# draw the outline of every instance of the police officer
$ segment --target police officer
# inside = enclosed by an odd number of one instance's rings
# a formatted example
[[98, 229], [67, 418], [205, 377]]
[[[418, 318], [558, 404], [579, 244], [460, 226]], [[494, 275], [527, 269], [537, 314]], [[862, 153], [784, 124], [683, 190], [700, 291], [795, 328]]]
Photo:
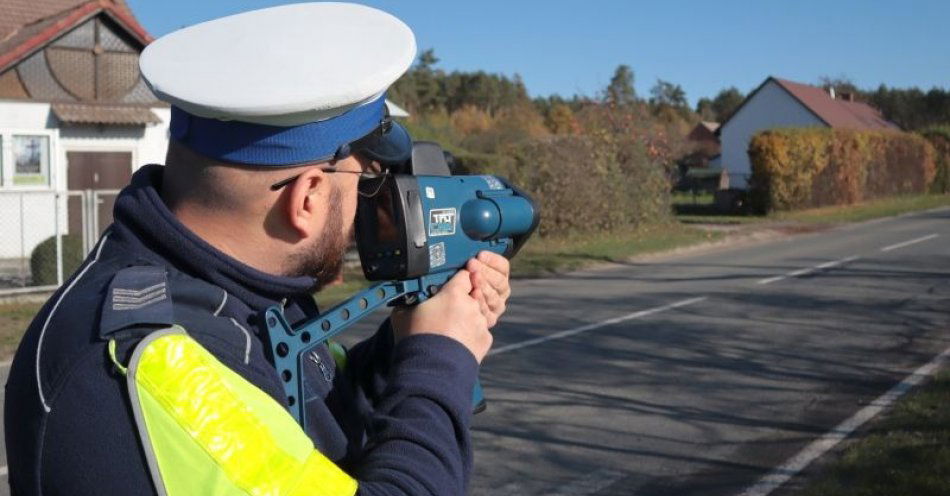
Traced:
[[178, 31], [154, 42], [142, 53], [140, 69], [155, 94], [173, 105], [167, 164], [142, 167], [116, 201], [114, 221], [79, 269], [46, 303], [28, 330], [16, 354], [7, 386], [5, 421], [10, 483], [13, 495], [243, 494], [306, 495], [452, 495], [465, 493], [472, 466], [469, 426], [471, 393], [479, 364], [491, 345], [489, 329], [503, 312], [509, 293], [507, 260], [487, 252], [470, 261], [435, 297], [415, 307], [396, 311], [374, 336], [347, 351], [338, 346], [321, 346], [305, 360], [306, 407], [308, 424], [301, 429], [288, 413], [282, 380], [269, 361], [267, 335], [260, 316], [267, 307], [280, 304], [292, 325], [318, 314], [311, 293], [339, 274], [344, 250], [351, 236], [360, 175], [385, 173], [390, 162], [404, 160], [412, 145], [404, 128], [386, 122], [384, 90], [410, 66], [417, 49], [410, 28], [388, 14], [360, 5], [324, 3], [281, 6], [219, 19]]

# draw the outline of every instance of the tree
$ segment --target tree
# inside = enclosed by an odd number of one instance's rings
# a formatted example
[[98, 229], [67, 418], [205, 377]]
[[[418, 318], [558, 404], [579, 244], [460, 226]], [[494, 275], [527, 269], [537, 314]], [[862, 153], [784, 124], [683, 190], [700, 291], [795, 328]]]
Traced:
[[420, 54], [417, 59], [416, 69], [425, 70], [432, 70], [433, 66], [438, 63], [440, 59], [436, 56], [433, 49], [429, 48]]
[[699, 114], [701, 119], [705, 121], [717, 121], [718, 119], [716, 113], [713, 109], [713, 100], [706, 97], [704, 97], [697, 100], [696, 113]]
[[889, 88], [882, 84], [878, 89], [872, 92], [866, 92], [861, 95], [866, 101], [880, 110], [886, 119], [897, 124], [907, 131], [918, 130], [929, 126], [950, 124], [950, 90], [935, 87], [926, 92], [916, 87], [902, 89], [896, 88]]
[[556, 134], [575, 134], [578, 130], [578, 124], [570, 107], [563, 103], [557, 103], [552, 106], [546, 116], [546, 124], [551, 131]]
[[729, 119], [732, 115], [744, 101], [744, 96], [736, 87], [730, 87], [720, 91], [711, 103], [711, 109], [716, 121], [721, 123]]
[[688, 104], [685, 92], [680, 85], [659, 79], [656, 84], [651, 89], [651, 93], [650, 104], [659, 107], [671, 107], [677, 109], [686, 109], [688, 112]]
[[426, 110], [432, 110], [443, 107], [445, 101], [443, 87], [444, 74], [432, 68], [440, 60], [435, 56], [434, 49], [430, 48], [422, 52], [418, 58], [415, 66], [410, 73], [415, 91], [417, 101], [420, 108]]
[[616, 68], [613, 76], [606, 90], [605, 101], [610, 104], [617, 105], [628, 105], [634, 103], [636, 99], [634, 84], [634, 73], [628, 65], [621, 64]]
[[837, 94], [846, 93], [850, 93], [856, 96], [862, 93], [848, 76], [842, 75], [836, 77], [826, 76], [828, 75], [819, 77], [819, 86], [826, 90], [833, 88]]

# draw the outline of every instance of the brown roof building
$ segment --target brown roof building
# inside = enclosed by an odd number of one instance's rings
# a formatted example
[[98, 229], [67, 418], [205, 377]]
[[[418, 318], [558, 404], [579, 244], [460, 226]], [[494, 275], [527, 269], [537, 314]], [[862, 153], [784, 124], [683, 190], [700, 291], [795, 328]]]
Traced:
[[879, 111], [866, 103], [854, 101], [852, 93], [835, 93], [833, 88], [827, 91], [821, 88], [777, 78], [771, 78], [828, 126], [834, 128], [863, 129], [871, 130], [886, 129], [900, 130], [899, 126], [884, 119]]
[[[720, 124], [716, 122], [705, 121], [701, 121], [694, 127], [686, 137], [692, 146], [693, 151], [691, 161], [697, 163], [693, 165], [705, 166], [707, 161], [720, 153], [719, 137], [717, 133]], [[696, 158], [701, 160], [696, 162]]]
[[134, 18], [123, 0], [5, 0], [0, 5], [0, 98], [50, 102], [71, 102], [143, 105], [159, 104], [138, 73], [138, 55], [151, 38]]
[[[23, 216], [12, 215], [4, 227], [26, 233], [26, 240], [0, 232], [0, 258], [25, 256], [39, 241], [53, 234], [55, 224], [62, 224], [59, 231], [80, 234], [91, 243], [111, 221], [110, 199], [105, 192], [98, 196], [104, 206], [87, 208], [77, 198], [69, 202], [68, 222], [56, 222], [55, 210], [66, 208], [65, 191], [112, 191], [126, 185], [134, 169], [146, 162], [163, 162], [168, 137], [169, 106], [157, 100], [139, 73], [138, 56], [152, 38], [136, 19], [124, 0], [1, 0], [0, 5], [0, 211], [16, 213], [28, 193], [38, 206]], [[12, 225], [17, 218], [29, 219], [29, 227]], [[40, 200], [50, 194], [50, 201]]]
[[728, 171], [732, 187], [744, 188], [751, 173], [751, 166], [747, 153], [749, 142], [754, 135], [762, 130], [785, 127], [804, 127], [815, 126], [848, 129], [877, 130], [899, 130], [898, 126], [886, 120], [877, 109], [865, 103], [854, 101], [853, 96], [847, 93], [835, 94], [834, 90], [827, 91], [821, 88], [774, 77], [769, 77], [751, 93], [727, 121], [720, 126], [718, 131], [721, 147], [721, 155], [714, 162]]

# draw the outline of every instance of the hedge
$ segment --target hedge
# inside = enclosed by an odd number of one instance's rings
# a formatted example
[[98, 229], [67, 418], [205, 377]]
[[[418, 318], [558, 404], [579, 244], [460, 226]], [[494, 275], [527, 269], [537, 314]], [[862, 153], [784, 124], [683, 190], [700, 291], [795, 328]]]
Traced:
[[[56, 239], [53, 235], [37, 245], [31, 253], [30, 262], [32, 281], [32, 285], [39, 286], [54, 285], [58, 284], [57, 275]], [[82, 263], [84, 256], [81, 236], [75, 235], [63, 235], [62, 240], [63, 270], [63, 276], [66, 280]]]
[[894, 131], [863, 131], [820, 128], [768, 130], [753, 137], [749, 147], [749, 155], [752, 166], [750, 200], [752, 208], [761, 212], [850, 204], [893, 195], [926, 192], [935, 176], [934, 148], [922, 136]]
[[604, 232], [669, 220], [671, 211], [669, 180], [664, 166], [650, 156], [642, 144], [633, 140], [618, 140], [608, 137], [596, 138], [581, 136], [554, 136], [526, 141], [506, 149], [504, 155], [461, 154], [455, 157], [460, 170], [472, 173], [487, 173], [505, 177], [532, 196], [540, 206], [542, 220], [538, 231], [541, 236], [560, 236]]
[[946, 194], [950, 193], [950, 125], [927, 128], [919, 133], [932, 144], [935, 150], [935, 156], [936, 172], [935, 177], [930, 189], [932, 193]]

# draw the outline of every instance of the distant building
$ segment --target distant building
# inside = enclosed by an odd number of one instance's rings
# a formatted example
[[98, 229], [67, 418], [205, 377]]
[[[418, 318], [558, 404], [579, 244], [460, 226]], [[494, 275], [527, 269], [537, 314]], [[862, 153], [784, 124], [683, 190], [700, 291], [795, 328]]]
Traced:
[[[168, 140], [169, 107], [155, 98], [139, 73], [138, 56], [152, 38], [133, 16], [124, 0], [1, 0], [0, 5], [0, 209], [8, 218], [4, 228], [9, 229], [17, 216], [23, 238], [5, 235], [0, 241], [0, 258], [18, 256], [54, 233], [54, 224], [59, 222], [61, 232], [98, 236], [95, 232], [80, 232], [96, 224], [100, 233], [111, 221], [111, 205], [115, 195], [96, 196], [100, 212], [95, 223], [83, 222], [85, 197], [66, 198], [55, 199], [52, 193], [83, 190], [116, 190], [127, 184], [133, 171], [144, 163], [163, 162]], [[17, 215], [21, 210], [29, 215]], [[59, 220], [54, 212], [61, 212]]]
[[695, 126], [687, 136], [688, 141], [696, 143], [708, 143], [718, 145], [719, 141], [719, 138], [716, 132], [719, 128], [720, 124], [716, 122], [702, 121]]
[[719, 127], [719, 123], [706, 121], [701, 121], [694, 127], [686, 137], [689, 147], [691, 151], [680, 160], [678, 164], [681, 170], [681, 176], [687, 170], [694, 168], [705, 168], [709, 166], [711, 159], [719, 155], [720, 151], [719, 137], [716, 133]]
[[826, 91], [820, 88], [773, 77], [769, 77], [751, 93], [729, 119], [721, 125], [718, 131], [721, 144], [721, 157], [716, 161], [728, 171], [731, 186], [735, 188], [746, 188], [751, 171], [751, 167], [747, 151], [751, 138], [760, 131], [773, 128], [818, 126], [834, 128], [861, 129], [865, 130], [900, 129], [896, 125], [884, 119], [878, 110], [864, 103], [854, 101], [852, 94], [842, 93], [835, 95], [834, 90]]

